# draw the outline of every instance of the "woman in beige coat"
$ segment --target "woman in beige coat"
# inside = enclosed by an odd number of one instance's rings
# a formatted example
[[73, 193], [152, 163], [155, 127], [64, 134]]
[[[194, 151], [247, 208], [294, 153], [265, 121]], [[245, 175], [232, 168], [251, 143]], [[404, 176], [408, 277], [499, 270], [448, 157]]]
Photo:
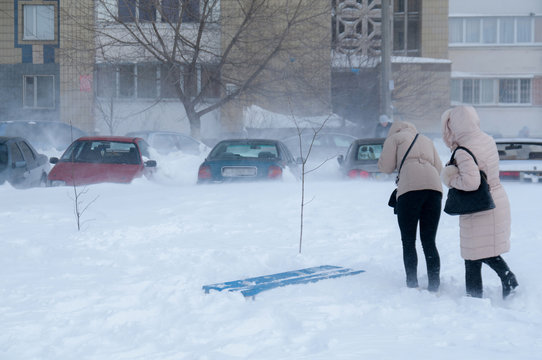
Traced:
[[446, 186], [468, 191], [476, 190], [480, 184], [480, 178], [479, 169], [485, 172], [496, 207], [494, 209], [467, 215], [459, 215], [461, 256], [465, 259], [466, 294], [475, 297], [483, 297], [483, 288], [481, 270], [482, 263], [489, 265], [501, 279], [503, 290], [503, 297], [506, 298], [514, 288], [518, 286], [517, 280], [504, 260], [500, 255], [510, 250], [511, 217], [509, 201], [506, 193], [499, 180], [499, 160], [497, 148], [494, 139], [482, 131], [480, 127], [480, 121], [475, 109], [469, 106], [460, 106], [446, 111], [442, 116], [442, 133], [444, 142], [452, 151], [458, 146], [462, 146], [470, 150], [477, 159], [478, 166], [470, 154], [460, 148], [455, 155], [455, 165], [447, 165], [442, 173], [442, 180]]
[[[417, 266], [416, 239], [418, 224], [420, 228], [420, 237], [425, 257], [428, 276], [428, 291], [437, 291], [440, 285], [440, 259], [435, 240], [441, 212], [442, 196], [442, 185], [440, 179], [442, 164], [432, 141], [428, 138], [420, 134], [416, 140], [406, 158], [399, 175], [396, 210], [403, 248], [403, 258], [406, 275], [406, 282], [408, 287], [418, 287]], [[389, 173], [399, 169], [402, 159], [415, 138], [417, 131], [413, 124], [406, 122], [394, 122], [391, 126], [378, 162], [378, 166], [381, 172]]]

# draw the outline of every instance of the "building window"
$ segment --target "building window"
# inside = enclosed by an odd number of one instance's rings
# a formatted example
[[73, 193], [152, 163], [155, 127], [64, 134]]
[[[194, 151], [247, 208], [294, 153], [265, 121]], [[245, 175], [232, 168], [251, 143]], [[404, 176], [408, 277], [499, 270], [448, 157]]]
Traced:
[[534, 43], [533, 34], [533, 30], [535, 25], [533, 17], [451, 17], [449, 20], [449, 44], [486, 44], [486, 45], [499, 44], [507, 45], [510, 44], [519, 44]]
[[195, 97], [202, 91], [205, 98], [216, 98], [220, 96], [220, 81], [219, 72], [213, 66], [197, 66], [191, 74], [186, 67], [178, 67], [170, 68], [165, 65], [147, 64], [125, 64], [116, 66], [102, 64], [96, 65], [96, 93], [98, 98], [107, 98], [111, 97], [129, 99], [155, 99], [159, 97], [166, 99], [178, 99], [176, 88], [179, 84], [187, 96]]
[[136, 67], [137, 73], [136, 77], [137, 83], [137, 98], [157, 98], [158, 90], [158, 85], [157, 66], [145, 64], [146, 65], [139, 65]]
[[118, 0], [118, 20], [121, 22], [133, 22], [137, 19], [143, 22], [154, 22], [158, 21], [176, 23], [180, 18], [184, 22], [197, 22], [200, 18], [200, 0], [195, 0]]
[[420, 47], [420, 0], [398, 0], [394, 2], [393, 27], [393, 48], [395, 54], [410, 56], [418, 56]]
[[181, 79], [175, 76], [179, 74], [179, 72], [174, 70], [178, 68], [171, 68], [166, 65], [161, 65], [160, 70], [160, 93], [162, 98], [168, 99], [172, 99], [179, 98], [176, 91], [176, 87]]
[[55, 7], [52, 5], [23, 5], [23, 23], [24, 25], [23, 40], [55, 40]]
[[36, 76], [23, 76], [23, 105], [25, 108], [42, 109], [55, 109], [55, 98], [54, 75], [38, 75]]
[[451, 94], [452, 102], [458, 104], [489, 105], [510, 105], [512, 104], [525, 105], [531, 104], [531, 79], [469, 79], [452, 79], [451, 86]]
[[118, 75], [117, 73], [118, 81], [118, 97], [123, 98], [133, 98], [135, 94], [135, 65], [119, 65], [118, 68]]

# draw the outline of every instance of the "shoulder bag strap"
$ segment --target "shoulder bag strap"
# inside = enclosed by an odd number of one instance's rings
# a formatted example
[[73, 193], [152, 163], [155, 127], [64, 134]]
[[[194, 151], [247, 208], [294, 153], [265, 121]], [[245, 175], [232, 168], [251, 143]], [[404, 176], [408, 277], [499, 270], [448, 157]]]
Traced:
[[450, 160], [450, 164], [454, 164], [455, 166], [455, 153], [458, 149], [462, 149], [463, 150], [470, 154], [473, 158], [477, 166], [479, 166], [476, 158], [472, 152], [468, 149], [462, 146], [457, 146], [459, 147], [455, 148], [453, 152]]
[[419, 134], [417, 133], [409, 147], [405, 153], [402, 159], [400, 166], [398, 170], [398, 173], [396, 177], [396, 185], [399, 181], [399, 175], [402, 167], [405, 161], [407, 156], [417, 139]]

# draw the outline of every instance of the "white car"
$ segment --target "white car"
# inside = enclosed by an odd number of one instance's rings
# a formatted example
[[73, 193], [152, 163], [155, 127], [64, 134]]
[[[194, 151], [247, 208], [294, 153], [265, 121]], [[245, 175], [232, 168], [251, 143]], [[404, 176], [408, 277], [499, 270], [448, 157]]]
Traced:
[[528, 138], [500, 138], [495, 139], [499, 153], [500, 163], [500, 178], [503, 180], [508, 180], [538, 182], [542, 179], [542, 139]]

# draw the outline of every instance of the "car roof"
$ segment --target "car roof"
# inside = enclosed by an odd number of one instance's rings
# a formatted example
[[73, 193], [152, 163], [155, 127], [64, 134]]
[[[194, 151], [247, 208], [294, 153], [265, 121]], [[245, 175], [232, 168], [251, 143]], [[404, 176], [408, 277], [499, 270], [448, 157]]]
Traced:
[[0, 143], [5, 143], [11, 140], [25, 140], [21, 137], [14, 137], [4, 136], [0, 136]]
[[135, 139], [140, 139], [139, 137], [117, 136], [84, 136], [86, 137], [81, 137], [75, 141], [104, 141], [123, 142], [134, 142], [137, 140]]
[[494, 140], [497, 143], [542, 143], [542, 138], [499, 138]]
[[5, 121], [0, 121], [0, 124], [16, 124], [33, 125], [37, 125], [41, 124], [46, 125], [61, 125], [71, 127], [83, 131], [74, 125], [62, 121], [44, 120], [3, 120]]
[[[356, 139], [356, 137], [350, 134], [343, 133], [337, 132], [330, 132], [326, 131], [324, 132], [318, 132], [317, 134], [311, 133], [309, 132], [301, 133], [301, 137], [308, 137], [312, 138], [316, 135], [316, 137], [320, 136], [337, 135], [351, 138], [352, 140]], [[295, 134], [297, 135], [291, 135], [283, 139], [285, 140], [285, 141], [299, 138], [299, 135]]]
[[363, 138], [361, 139], [356, 139], [355, 142], [357, 144], [383, 144], [385, 140], [385, 138]]
[[246, 139], [225, 139], [220, 141], [219, 143], [229, 142], [232, 143], [277, 143], [281, 142], [279, 140], [269, 139], [268, 139], [248, 138]]

